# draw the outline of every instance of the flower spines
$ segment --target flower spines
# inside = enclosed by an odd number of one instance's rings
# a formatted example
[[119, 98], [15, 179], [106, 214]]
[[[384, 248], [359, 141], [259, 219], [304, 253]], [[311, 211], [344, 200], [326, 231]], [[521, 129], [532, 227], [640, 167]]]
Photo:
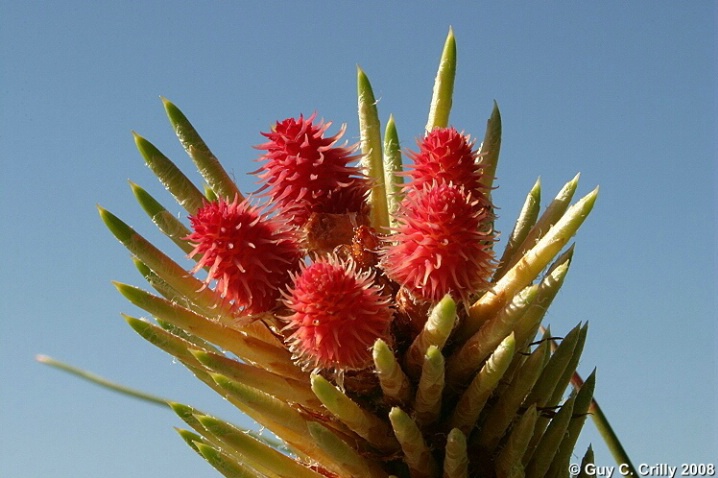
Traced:
[[207, 203], [189, 218], [193, 231], [186, 239], [195, 246], [188, 256], [199, 256], [194, 272], [207, 267], [206, 282], [216, 281], [216, 289], [225, 300], [231, 301], [236, 308], [247, 314], [257, 314], [267, 312], [276, 307], [280, 289], [290, 280], [290, 272], [297, 269], [302, 255], [293, 236], [277, 219], [263, 216], [257, 208], [236, 198], [231, 202], [221, 199]]
[[494, 266], [492, 247], [494, 235], [490, 226], [491, 212], [478, 198], [464, 187], [451, 183], [433, 182], [415, 190], [410, 190], [402, 202], [397, 218], [399, 225], [382, 257], [382, 265], [388, 277], [407, 288], [412, 294], [425, 300], [436, 302], [448, 293], [459, 299], [466, 300], [473, 294], [485, 289]]
[[467, 300], [471, 295], [486, 289], [489, 276], [494, 267], [492, 249], [494, 234], [492, 227], [493, 209], [483, 178], [483, 171], [478, 162], [478, 154], [473, 149], [473, 140], [452, 127], [434, 129], [418, 141], [419, 151], [407, 153], [414, 163], [405, 175], [411, 180], [403, 187], [406, 194], [396, 215], [398, 225], [382, 258], [382, 265], [388, 277], [405, 287], [413, 296], [432, 302], [438, 301], [448, 292], [457, 299]]
[[407, 189], [420, 190], [426, 185], [435, 182], [451, 183], [462, 186], [475, 195], [478, 200], [483, 196], [485, 188], [482, 183], [483, 170], [478, 164], [478, 153], [473, 149], [474, 143], [469, 136], [459, 132], [453, 127], [434, 129], [417, 142], [419, 148], [418, 152], [409, 151], [407, 154], [413, 163], [406, 175], [410, 178], [410, 182], [404, 187]]
[[285, 319], [288, 344], [298, 363], [306, 368], [334, 370], [359, 370], [371, 365], [371, 348], [377, 338], [386, 338], [393, 313], [390, 303], [390, 298], [376, 282], [373, 270], [359, 271], [352, 260], [341, 260], [333, 256], [325, 256], [293, 275], [293, 283], [283, 295], [285, 305], [290, 313]]
[[370, 184], [359, 168], [349, 164], [359, 159], [353, 154], [355, 149], [336, 145], [344, 131], [343, 127], [335, 136], [324, 136], [331, 123], [314, 123], [315, 114], [306, 119], [301, 114], [298, 118], [289, 118], [275, 124], [272, 132], [262, 134], [269, 140], [256, 148], [267, 152], [259, 159], [264, 162], [261, 169], [255, 172], [264, 184], [259, 190], [270, 199], [270, 206], [294, 225], [302, 226], [312, 213], [355, 213], [366, 214], [366, 199]]

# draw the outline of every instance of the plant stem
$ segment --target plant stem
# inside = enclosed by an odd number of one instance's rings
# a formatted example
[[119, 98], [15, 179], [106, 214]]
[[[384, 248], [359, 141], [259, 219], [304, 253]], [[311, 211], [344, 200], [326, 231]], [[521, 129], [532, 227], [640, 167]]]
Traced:
[[56, 360], [50, 357], [43, 355], [37, 355], [36, 360], [41, 363], [51, 366], [69, 373], [100, 386], [128, 396], [154, 404], [169, 408], [168, 400], [134, 389], [113, 382], [87, 371]]
[[[588, 412], [594, 421], [595, 425], [614, 458], [618, 464], [625, 465], [628, 469], [628, 474], [625, 476], [632, 476], [636, 477], [640, 476], [636, 470], [623, 446], [595, 398], [593, 398], [589, 407]], [[575, 389], [580, 389], [584, 382], [578, 372], [574, 372], [572, 379], [572, 383]]]

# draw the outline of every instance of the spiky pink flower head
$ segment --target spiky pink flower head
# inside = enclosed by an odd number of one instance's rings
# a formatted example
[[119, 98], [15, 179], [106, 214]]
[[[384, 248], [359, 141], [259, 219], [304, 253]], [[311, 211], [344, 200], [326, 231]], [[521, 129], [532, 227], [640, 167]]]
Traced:
[[435, 181], [440, 182], [451, 183], [465, 187], [471, 193], [477, 192], [485, 188], [482, 184], [482, 170], [477, 164], [478, 155], [473, 149], [473, 141], [467, 136], [459, 132], [453, 127], [446, 128], [435, 128], [420, 140], [416, 141], [419, 147], [419, 152], [408, 152], [408, 156], [414, 161], [412, 168], [407, 174], [411, 180], [407, 188], [419, 190], [426, 184], [430, 184]]
[[358, 159], [353, 154], [356, 149], [336, 145], [345, 130], [343, 126], [335, 136], [324, 136], [331, 123], [325, 122], [314, 123], [315, 114], [306, 119], [301, 114], [298, 118], [289, 118], [277, 123], [271, 132], [262, 134], [270, 140], [255, 148], [267, 151], [259, 160], [265, 162], [260, 170], [255, 172], [264, 183], [258, 191], [267, 191], [263, 194], [269, 197], [273, 208], [296, 225], [303, 225], [312, 213], [365, 213], [369, 182], [359, 168], [349, 164]]
[[443, 182], [424, 185], [421, 190], [410, 190], [402, 202], [398, 217], [398, 226], [391, 243], [382, 256], [382, 265], [388, 277], [404, 286], [414, 295], [429, 301], [439, 301], [446, 293], [466, 301], [471, 294], [484, 290], [493, 267], [492, 245], [494, 234], [490, 223], [492, 216], [489, 208], [483, 206], [481, 201], [461, 186]]
[[207, 284], [216, 279], [216, 289], [227, 300], [247, 314], [257, 314], [269, 311], [277, 305], [281, 289], [289, 282], [291, 272], [298, 268], [301, 254], [292, 234], [282, 227], [276, 219], [263, 217], [257, 208], [236, 198], [231, 202], [221, 199], [206, 204], [190, 217], [193, 232], [185, 238], [195, 245], [189, 256], [200, 255], [193, 273], [207, 266]]
[[371, 270], [358, 271], [354, 262], [350, 260], [344, 261], [329, 255], [305, 267], [298, 273], [293, 275], [293, 283], [283, 295], [285, 304], [292, 314], [285, 318], [288, 323], [285, 330], [290, 331], [287, 342], [298, 363], [308, 368], [343, 370], [360, 370], [371, 364], [371, 349], [376, 339], [387, 336], [393, 312], [389, 305], [390, 298], [375, 281], [375, 275]]

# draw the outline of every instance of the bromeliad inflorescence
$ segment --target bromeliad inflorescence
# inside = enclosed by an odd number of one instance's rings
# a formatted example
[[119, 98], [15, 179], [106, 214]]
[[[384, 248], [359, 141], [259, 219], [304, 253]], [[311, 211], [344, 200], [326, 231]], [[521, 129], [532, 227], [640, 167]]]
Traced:
[[103, 208], [102, 219], [134, 256], [139, 270], [159, 295], [119, 283], [118, 290], [157, 319], [156, 324], [127, 316], [129, 324], [146, 339], [176, 357], [201, 380], [281, 439], [284, 452], [265, 439], [248, 437], [233, 425], [180, 404], [170, 405], [194, 431], [179, 431], [188, 444], [227, 477], [370, 477], [429, 478], [565, 476], [579, 430], [592, 403], [593, 375], [566, 399], [564, 394], [578, 363], [588, 327], [579, 325], [562, 340], [554, 340], [547, 331], [535, 342], [544, 313], [562, 284], [573, 250], [560, 253], [593, 207], [597, 190], [568, 207], [578, 182], [572, 180], [539, 218], [540, 185], [531, 190], [501, 257], [493, 253], [498, 242], [491, 194], [500, 142], [500, 117], [495, 107], [481, 145], [448, 124], [456, 62], [454, 36], [449, 32], [436, 80], [427, 131], [418, 141], [418, 150], [404, 153], [414, 163], [403, 172], [395, 125], [390, 119], [382, 142], [374, 97], [366, 74], [358, 72], [361, 149], [338, 143], [345, 128], [330, 136], [330, 123], [301, 115], [276, 122], [260, 146], [259, 191], [245, 198], [178, 107], [164, 99], [170, 123], [207, 183], [204, 194], [156, 147], [137, 135], [136, 144], [150, 167], [187, 212], [187, 222], [179, 220], [143, 189], [133, 184], [136, 197], [158, 227], [196, 264], [184, 268]]
[[[246, 200], [219, 198], [204, 205], [190, 219], [193, 232], [185, 238], [195, 246], [189, 256], [198, 258], [194, 272], [207, 267], [207, 281], [216, 280], [216, 290], [223, 300], [229, 301], [239, 317], [261, 313], [276, 313], [278, 320], [288, 322], [279, 332], [300, 363], [325, 369], [354, 370], [370, 367], [370, 348], [379, 337], [386, 340], [393, 313], [390, 302], [402, 286], [409, 301], [433, 304], [446, 295], [465, 302], [484, 291], [493, 270], [493, 208], [482, 180], [482, 171], [468, 138], [451, 128], [434, 128], [420, 144], [420, 153], [410, 154], [415, 163], [395, 220], [399, 225], [394, 233], [380, 234], [366, 226], [370, 180], [351, 161], [356, 159], [351, 148], [334, 146], [340, 136], [324, 137], [328, 123], [314, 124], [314, 118], [297, 117], [277, 122], [272, 132], [263, 134], [271, 140], [257, 148], [266, 150], [263, 167], [255, 172], [263, 183], [259, 191], [269, 199], [266, 216]], [[361, 231], [375, 238], [369, 245], [353, 240]], [[381, 260], [375, 263], [355, 260], [352, 254], [363, 258], [370, 254]], [[423, 324], [423, 317], [411, 317], [411, 322]], [[312, 263], [293, 274], [305, 260]], [[284, 294], [283, 304], [277, 299]]]
[[280, 220], [264, 215], [245, 200], [240, 201], [236, 196], [232, 201], [218, 199], [207, 203], [189, 218], [193, 232], [185, 238], [195, 247], [189, 255], [198, 257], [197, 264], [192, 272], [207, 268], [207, 282], [216, 281], [215, 290], [226, 300], [232, 303], [241, 314], [256, 314], [270, 311], [275, 307], [281, 289], [285, 287], [301, 256], [294, 234], [285, 228]]

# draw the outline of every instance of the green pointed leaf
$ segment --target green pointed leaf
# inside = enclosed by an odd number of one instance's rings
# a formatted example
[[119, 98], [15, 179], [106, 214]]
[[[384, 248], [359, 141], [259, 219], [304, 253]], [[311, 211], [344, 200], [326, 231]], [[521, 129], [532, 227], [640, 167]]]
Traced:
[[205, 199], [201, 192], [181, 171], [176, 165], [163, 154], [151, 143], [133, 131], [136, 146], [147, 164], [160, 181], [175, 198], [182, 207], [190, 214], [194, 214], [204, 203]]
[[228, 307], [215, 292], [208, 288], [200, 281], [162, 252], [120, 219], [102, 207], [98, 206], [99, 213], [104, 223], [121, 243], [132, 253], [163, 280], [173, 289], [203, 309], [209, 315], [224, 321], [235, 323], [236, 321]]
[[374, 447], [388, 453], [398, 451], [399, 446], [393, 436], [390, 428], [387, 423], [375, 415], [362, 408], [322, 376], [314, 373], [311, 378], [311, 387], [317, 397], [334, 416], [342, 423], [369, 442]]
[[403, 187], [404, 179], [402, 173], [403, 169], [402, 158], [399, 139], [393, 115], [390, 116], [385, 129], [384, 140], [384, 174], [388, 211], [389, 215], [390, 227], [393, 228], [397, 226], [395, 215], [403, 198]]
[[[537, 382], [526, 399], [526, 404], [528, 405], [536, 403], [538, 407], [552, 407], [558, 404], [550, 402], [554, 396], [554, 392], [558, 391], [557, 386], [561, 386], [561, 378], [572, 360], [576, 346], [579, 340], [581, 329], [581, 324], [579, 324], [567, 334], [551, 356], [546, 366], [543, 370]], [[562, 395], [565, 389], [565, 385], [560, 390], [560, 395]]]
[[573, 205], [549, 231], [488, 291], [476, 302], [469, 309], [469, 316], [457, 334], [459, 340], [471, 336], [487, 318], [492, 316], [519, 291], [531, 283], [568, 242], [584, 221], [593, 207], [598, 193], [597, 188]]
[[498, 105], [494, 100], [492, 112], [490, 117], [487, 122], [487, 126], [484, 139], [479, 150], [479, 165], [482, 169], [482, 183], [485, 187], [487, 191], [491, 191], [493, 187], [493, 182], [496, 176], [496, 172], [499, 158], [501, 144], [502, 130], [502, 126], [501, 117]]
[[526, 448], [533, 434], [534, 427], [538, 416], [536, 406], [532, 405], [523, 414], [516, 425], [512, 429], [506, 443], [496, 459], [496, 468], [497, 476], [509, 478], [520, 478], [524, 476], [524, 467], [522, 461]]
[[428, 349], [425, 355], [424, 362], [418, 384], [414, 405], [414, 417], [419, 425], [424, 426], [435, 422], [441, 413], [442, 398], [445, 382], [445, 375], [444, 358], [437, 346], [431, 345]]
[[262, 474], [238, 461], [218, 449], [201, 442], [195, 442], [196, 449], [207, 461], [211, 465], [224, 476], [228, 478], [265, 478]]
[[[596, 400], [592, 399], [588, 412], [591, 416], [596, 427], [612, 455], [617, 463], [625, 464], [626, 476], [632, 476], [636, 477], [640, 476], [607, 418]], [[583, 387], [584, 383], [578, 372], [574, 372], [572, 382], [575, 389], [579, 389]], [[591, 463], [593, 463], [593, 453], [591, 449], [591, 454]]]
[[468, 471], [469, 461], [467, 453], [467, 443], [465, 435], [459, 430], [455, 428], [448, 433], [445, 451], [445, 456], [443, 466], [443, 476], [447, 478], [469, 478]]
[[193, 249], [192, 245], [184, 239], [190, 234], [190, 230], [170, 212], [167, 210], [146, 191], [134, 182], [129, 182], [133, 193], [141, 206], [161, 232], [170, 238], [175, 244], [181, 248], [184, 253], [189, 254]]
[[478, 370], [481, 364], [506, 337], [511, 334], [516, 324], [523, 316], [536, 296], [538, 286], [534, 285], [523, 290], [495, 317], [465, 342], [461, 348], [450, 357], [447, 364], [447, 381], [452, 384], [463, 384], [474, 373]]
[[478, 439], [478, 443], [483, 453], [493, 454], [501, 439], [509, 427], [512, 421], [517, 417], [517, 413], [524, 399], [536, 382], [549, 356], [549, 346], [547, 342], [543, 342], [528, 358], [496, 403], [489, 411]]
[[376, 478], [383, 478], [389, 476], [376, 464], [370, 462], [357, 453], [355, 449], [339, 438], [327, 428], [315, 422], [309, 422], [308, 428], [310, 435], [314, 440], [319, 448], [329, 457], [331, 458], [331, 462], [327, 462], [327, 467], [341, 476]]
[[315, 457], [319, 462], [321, 457], [315, 456], [318, 452], [316, 444], [306, 441], [308, 432], [306, 419], [293, 407], [271, 395], [218, 374], [210, 374], [214, 380], [225, 393], [225, 397], [242, 411], [261, 425], [266, 427], [291, 446], [310, 456]]
[[[509, 384], [513, 381], [518, 370], [520, 370], [524, 365], [527, 359], [531, 354], [533, 346], [539, 344], [544, 341], [549, 342], [552, 337], [550, 333], [550, 326], [544, 329], [539, 326], [540, 329], [544, 331], [541, 337], [537, 338], [536, 341], [527, 343], [524, 347], [519, 348], [517, 341], [517, 352], [502, 381], [497, 387], [496, 393], [499, 395], [503, 394], [506, 390]], [[550, 357], [550, 352], [545, 361], [547, 362]], [[531, 336], [536, 338], [536, 333]], [[551, 345], [548, 349], [552, 350]]]
[[154, 345], [178, 359], [180, 363], [189, 369], [198, 379], [206, 384], [215, 391], [220, 392], [219, 388], [212, 378], [190, 352], [192, 344], [148, 322], [124, 315], [124, 317], [131, 327], [145, 339]]
[[173, 335], [157, 326], [145, 321], [123, 314], [123, 316], [132, 329], [149, 342], [166, 352], [181, 360], [184, 364], [194, 365], [196, 368], [199, 364], [190, 352], [193, 345], [181, 338]]
[[[586, 466], [590, 464], [594, 466], [594, 453], [591, 445], [590, 444], [583, 458], [581, 463], [580, 470], [576, 478], [591, 478], [595, 477], [595, 473], [588, 473], [593, 468]], [[634, 474], [628, 476], [639, 476], [641, 475]]]
[[549, 405], [558, 403], [561, 399], [575, 372], [580, 360], [587, 337], [588, 327], [588, 323], [586, 323], [580, 328], [578, 339], [571, 358], [563, 372], [562, 376], [558, 379], [552, 396], [549, 402]]
[[379, 381], [386, 400], [390, 403], [405, 404], [409, 402], [413, 394], [412, 388], [409, 379], [398, 364], [393, 352], [383, 340], [377, 339], [373, 347], [373, 359]]
[[529, 192], [526, 198], [513, 229], [492, 280], [494, 282], [504, 275], [517, 251], [527, 236], [537, 220], [540, 209], [541, 189], [540, 177]]
[[156, 319], [157, 324], [162, 328], [174, 336], [178, 337], [189, 343], [192, 348], [190, 352], [194, 354], [196, 352], [203, 351], [209, 353], [221, 353], [219, 349], [205, 340], [178, 327], [170, 323], [160, 319]]
[[587, 379], [582, 387], [577, 392], [572, 415], [564, 437], [561, 442], [558, 450], [549, 470], [549, 475], [555, 473], [553, 476], [568, 469], [573, 451], [588, 414], [592, 399], [595, 386], [595, 369]]
[[197, 447], [195, 442], [202, 442], [202, 437], [190, 431], [182, 429], [175, 428], [175, 430], [186, 443], [198, 454], [202, 456]]
[[487, 401], [504, 375], [515, 354], [515, 341], [513, 332], [500, 343], [460, 397], [449, 421], [449, 427], [461, 430], [467, 436], [476, 424]]
[[183, 329], [235, 354], [242, 359], [265, 367], [269, 370], [290, 377], [300, 379], [307, 376], [291, 362], [291, 354], [284, 348], [276, 347], [248, 334], [198, 314], [175, 303], [155, 296], [135, 287], [120, 283], [113, 283], [119, 292], [135, 305], [145, 310], [158, 318]]
[[449, 123], [449, 118], [452, 102], [457, 60], [456, 45], [453, 29], [450, 27], [443, 49], [433, 89], [432, 99], [426, 129], [427, 133], [438, 127], [447, 127]]
[[[193, 407], [176, 402], [170, 402], [170, 406], [175, 413], [184, 421], [193, 428], [200, 433], [207, 435], [207, 438], [211, 438], [211, 434], [198, 419], [207, 415]], [[264, 436], [252, 430], [242, 430], [243, 434], [250, 436], [255, 440], [273, 449], [278, 450], [288, 451], [284, 443], [276, 439]]]
[[212, 437], [216, 440], [219, 447], [238, 461], [245, 462], [250, 466], [264, 473], [283, 478], [319, 478], [323, 476], [295, 460], [283, 454], [252, 437], [247, 432], [217, 418], [206, 415], [198, 415], [197, 420]]
[[569, 268], [570, 254], [557, 260], [562, 262], [548, 271], [539, 284], [536, 297], [523, 317], [516, 325], [514, 330], [517, 341], [517, 348], [521, 350], [525, 349], [536, 334], [540, 326], [540, 324], [553, 300], [556, 296], [563, 283]]
[[424, 355], [430, 346], [434, 345], [440, 350], [443, 348], [454, 327], [457, 318], [456, 311], [456, 304], [449, 294], [448, 294], [432, 308], [427, 321], [422, 330], [417, 336], [409, 348], [405, 359], [407, 371], [414, 377], [418, 377], [422, 367]]
[[[187, 301], [182, 295], [172, 288], [135, 256], [132, 259], [136, 267], [150, 285], [166, 299], [172, 303], [183, 303], [190, 310], [200, 315], [204, 315], [203, 309]], [[216, 347], [205, 340], [190, 332], [162, 319], [156, 319], [158, 324], [165, 330], [190, 342], [197, 348], [208, 351], [219, 352]]]
[[438, 466], [432, 455], [431, 451], [424, 440], [420, 429], [411, 417], [398, 407], [393, 407], [389, 413], [389, 417], [396, 436], [404, 453], [404, 461], [409, 468], [412, 478], [434, 478], [438, 473]]
[[558, 412], [551, 421], [530, 461], [526, 467], [526, 478], [544, 478], [555, 456], [562, 439], [564, 437], [572, 416], [576, 396], [574, 395], [563, 404]]
[[[525, 404], [537, 403], [540, 407], [551, 409], [559, 404], [563, 396], [568, 383], [567, 381], [573, 373], [577, 364], [576, 355], [580, 356], [585, 338], [585, 330], [579, 324], [567, 334], [558, 347], [555, 340], [550, 341], [553, 352], [536, 385], [526, 400]], [[540, 416], [535, 427], [534, 436], [528, 447], [526, 454], [527, 459], [532, 457], [550, 420], [549, 416]]]
[[198, 170], [214, 193], [230, 201], [236, 197], [242, 200], [243, 196], [230, 176], [225, 170], [184, 114], [170, 101], [162, 97], [163, 104], [171, 124], [182, 145], [194, 162]]
[[206, 351], [195, 350], [191, 352], [200, 363], [212, 372], [220, 374], [230, 379], [265, 392], [289, 403], [296, 403], [305, 408], [319, 413], [321, 409], [321, 404], [314, 395], [306, 382], [279, 375], [249, 364], [240, 362], [220, 354]]
[[566, 212], [578, 186], [580, 176], [580, 172], [573, 179], [566, 183], [529, 232], [524, 239], [509, 263], [508, 268], [512, 267], [521, 257], [537, 243]]
[[193, 407], [177, 402], [170, 402], [169, 404], [172, 410], [187, 424], [200, 433], [205, 434], [206, 431], [197, 418], [198, 415], [203, 415]]
[[389, 222], [389, 212], [387, 202], [387, 191], [385, 182], [380, 125], [374, 94], [368, 78], [361, 68], [357, 67], [358, 102], [362, 160], [362, 166], [371, 181], [371, 189], [369, 199], [371, 224], [378, 232], [388, 232]]
[[184, 299], [182, 295], [174, 289], [156, 274], [145, 264], [134, 255], [131, 259], [137, 269], [151, 287], [165, 298], [171, 301], [178, 302], [184, 301], [187, 306], [193, 309], [193, 311], [201, 313], [201, 308], [194, 307]]
[[156, 296], [134, 286], [118, 282], [112, 283], [122, 295], [133, 304], [161, 319], [216, 344], [223, 344], [229, 342], [221, 338], [226, 328], [219, 323], [181, 306], [176, 303]]

